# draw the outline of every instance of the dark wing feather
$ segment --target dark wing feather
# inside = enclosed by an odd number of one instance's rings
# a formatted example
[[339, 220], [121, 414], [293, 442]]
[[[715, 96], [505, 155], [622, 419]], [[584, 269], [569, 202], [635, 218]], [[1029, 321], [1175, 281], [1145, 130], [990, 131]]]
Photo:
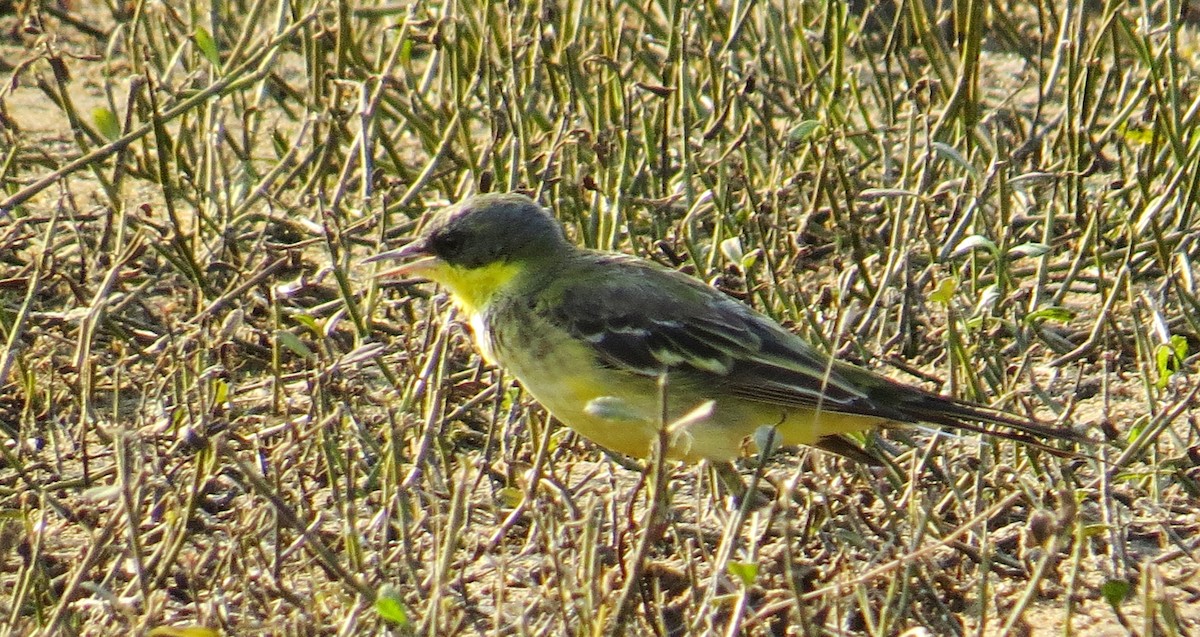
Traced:
[[803, 340], [740, 303], [690, 277], [646, 263], [617, 256], [593, 254], [591, 263], [557, 279], [544, 298], [549, 299], [546, 310], [561, 327], [593, 348], [599, 362], [611, 368], [653, 378], [663, 373], [686, 382], [703, 382], [740, 398], [798, 408], [818, 409], [909, 420], [901, 413], [881, 413], [865, 391], [841, 373], [845, 366], [832, 364]]

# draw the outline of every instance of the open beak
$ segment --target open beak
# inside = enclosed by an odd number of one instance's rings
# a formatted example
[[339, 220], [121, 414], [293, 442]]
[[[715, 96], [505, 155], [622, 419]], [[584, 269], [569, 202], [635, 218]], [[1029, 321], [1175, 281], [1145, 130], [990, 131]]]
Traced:
[[377, 262], [403, 260], [408, 261], [395, 267], [375, 273], [373, 278], [409, 278], [414, 277], [427, 278], [427, 274], [438, 267], [439, 259], [428, 251], [424, 241], [419, 239], [399, 248], [379, 253], [360, 261], [363, 265]]

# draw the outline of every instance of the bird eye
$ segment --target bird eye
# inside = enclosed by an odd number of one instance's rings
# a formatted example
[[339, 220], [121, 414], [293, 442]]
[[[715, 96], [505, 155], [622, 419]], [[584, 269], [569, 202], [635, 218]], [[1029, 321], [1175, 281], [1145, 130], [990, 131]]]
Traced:
[[443, 258], [451, 257], [460, 252], [464, 245], [466, 240], [465, 233], [458, 231], [449, 231], [437, 234], [434, 238], [432, 242], [435, 253]]

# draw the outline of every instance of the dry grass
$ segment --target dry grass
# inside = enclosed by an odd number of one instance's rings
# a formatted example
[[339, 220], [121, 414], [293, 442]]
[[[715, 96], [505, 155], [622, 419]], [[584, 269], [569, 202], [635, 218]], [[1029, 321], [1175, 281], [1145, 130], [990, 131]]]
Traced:
[[[0, 454], [0, 634], [175, 634], [168, 628], [205, 627], [224, 634], [873, 634], [1196, 634], [1200, 629], [1200, 458], [1192, 373], [1200, 347], [1196, 201], [1200, 192], [1198, 28], [1177, 2], [1035, 3], [971, 0], [899, 3], [731, 2], [358, 3], [246, 0], [204, 3], [0, 1], [0, 8]], [[653, 257], [713, 282], [837, 354], [905, 380], [1087, 430], [1095, 459], [1066, 461], [1013, 444], [894, 431], [872, 441], [900, 469], [872, 471], [814, 451], [788, 449], [746, 473], [772, 482], [779, 497], [760, 511], [735, 510], [704, 468], [667, 466], [650, 477], [556, 426], [501, 373], [482, 365], [438, 294], [427, 286], [373, 287], [357, 259], [409, 234], [424, 212], [477, 190], [525, 190], [549, 205], [580, 243]], [[644, 515], [657, 483], [667, 515]], [[663, 537], [638, 551], [649, 525]]]

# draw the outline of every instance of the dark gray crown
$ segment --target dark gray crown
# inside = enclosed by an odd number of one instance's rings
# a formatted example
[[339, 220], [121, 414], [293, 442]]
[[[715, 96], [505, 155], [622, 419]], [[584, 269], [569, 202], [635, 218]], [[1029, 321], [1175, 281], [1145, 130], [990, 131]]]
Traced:
[[570, 248], [560, 224], [546, 211], [526, 196], [513, 193], [495, 193], [470, 197], [439, 212], [422, 234], [426, 250], [444, 261], [461, 267], [475, 268], [494, 263], [536, 259]]

